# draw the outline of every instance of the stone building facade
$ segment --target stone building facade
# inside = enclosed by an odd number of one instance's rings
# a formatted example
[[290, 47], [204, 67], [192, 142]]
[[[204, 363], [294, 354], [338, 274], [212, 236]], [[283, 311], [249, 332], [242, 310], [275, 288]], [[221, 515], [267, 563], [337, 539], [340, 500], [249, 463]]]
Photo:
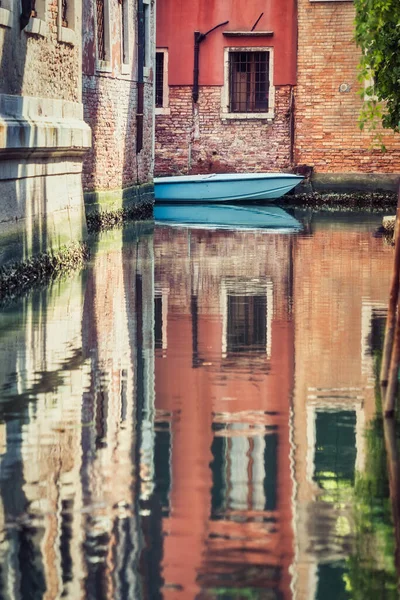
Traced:
[[252, 171], [289, 169], [292, 161], [293, 123], [293, 87], [296, 82], [296, 36], [295, 1], [285, 0], [279, 6], [257, 0], [248, 5], [230, 0], [212, 1], [198, 0], [195, 11], [192, 5], [182, 6], [171, 0], [167, 0], [157, 7], [156, 94], [156, 151], [155, 174], [224, 172], [246, 170]]
[[355, 10], [353, 2], [298, 0], [298, 49], [295, 130], [295, 162], [313, 167], [315, 175], [323, 180], [327, 173], [346, 174], [358, 174], [358, 178], [366, 181], [375, 174], [385, 175], [389, 185], [392, 178], [388, 175], [398, 173], [400, 168], [400, 136], [387, 130], [382, 130], [382, 140], [387, 150], [384, 154], [379, 147], [373, 147], [374, 140], [372, 132], [359, 130], [358, 119], [362, 103], [360, 84], [357, 79], [357, 67], [361, 53], [354, 43], [354, 28]]
[[85, 0], [83, 8], [83, 98], [85, 119], [92, 129], [93, 137], [92, 150], [85, 156], [83, 182], [87, 210], [119, 210], [138, 202], [152, 203], [152, 188], [154, 129], [153, 71], [154, 55], [154, 27], [155, 5], [154, 0], [110, 0], [99, 1]]
[[83, 120], [83, 108], [81, 102], [81, 0], [37, 0], [33, 11], [30, 3], [22, 2], [22, 14], [19, 4], [6, 0], [0, 6], [0, 169], [0, 264], [6, 264], [9, 260], [23, 259], [35, 253], [49, 250], [82, 238], [85, 232], [85, 221], [81, 180], [83, 154], [91, 142], [90, 130]]

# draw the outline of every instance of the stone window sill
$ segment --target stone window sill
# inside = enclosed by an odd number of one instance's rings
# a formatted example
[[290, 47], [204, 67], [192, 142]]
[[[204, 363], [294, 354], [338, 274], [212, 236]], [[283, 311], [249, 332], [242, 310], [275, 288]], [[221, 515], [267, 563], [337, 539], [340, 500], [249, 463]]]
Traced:
[[222, 112], [221, 115], [221, 119], [226, 120], [235, 120], [233, 119], [242, 120], [268, 120], [272, 121], [274, 117], [274, 112], [262, 113], [232, 113]]
[[110, 61], [97, 60], [96, 63], [96, 70], [99, 72], [110, 73], [112, 72], [112, 68], [111, 63]]
[[75, 46], [77, 42], [76, 35], [75, 31], [69, 28], [64, 27], [60, 27], [62, 28], [59, 28], [58, 41], [64, 43], [74, 46]]
[[12, 11], [0, 7], [0, 26], [8, 27], [11, 28], [12, 26]]
[[43, 20], [39, 18], [33, 17], [35, 18], [31, 18], [28, 24], [23, 31], [28, 34], [37, 35], [42, 37], [46, 37], [48, 33], [48, 27], [47, 23]]
[[123, 63], [121, 65], [121, 75], [131, 75], [132, 68], [131, 64]]
[[155, 115], [169, 115], [171, 114], [170, 107], [156, 107], [155, 110]]

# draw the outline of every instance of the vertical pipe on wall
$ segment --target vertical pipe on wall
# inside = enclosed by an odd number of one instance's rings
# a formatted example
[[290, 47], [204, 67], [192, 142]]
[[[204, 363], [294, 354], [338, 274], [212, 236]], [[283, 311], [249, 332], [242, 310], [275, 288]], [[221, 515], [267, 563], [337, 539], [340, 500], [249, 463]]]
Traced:
[[136, 152], [137, 154], [142, 150], [143, 144], [143, 121], [144, 99], [144, 72], [145, 50], [145, 29], [143, 0], [138, 0], [138, 62], [137, 101], [136, 128]]

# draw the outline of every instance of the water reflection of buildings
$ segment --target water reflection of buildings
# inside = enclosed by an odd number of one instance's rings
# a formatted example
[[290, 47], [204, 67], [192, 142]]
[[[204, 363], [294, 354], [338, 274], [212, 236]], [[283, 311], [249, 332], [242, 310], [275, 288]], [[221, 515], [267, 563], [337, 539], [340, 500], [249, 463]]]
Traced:
[[2, 395], [0, 410], [0, 598], [13, 598], [137, 598], [144, 583], [138, 565], [144, 545], [140, 521], [140, 480], [134, 463], [145, 465], [146, 455], [143, 430], [151, 428], [154, 398], [153, 307], [143, 299], [153, 297], [152, 237], [142, 230], [140, 240], [134, 230], [132, 240], [126, 230], [111, 233], [101, 241], [88, 274], [35, 293], [25, 301], [17, 321], [11, 311], [3, 314], [0, 384]]
[[354, 529], [353, 517], [354, 485], [357, 472], [365, 469], [365, 427], [375, 413], [374, 372], [373, 352], [381, 349], [380, 331], [384, 324], [392, 261], [392, 249], [371, 235], [371, 225], [353, 225], [349, 216], [340, 223], [340, 216], [333, 222], [320, 216], [313, 219], [313, 236], [296, 238], [294, 257], [294, 272], [295, 374], [293, 435], [296, 490], [296, 510], [295, 521], [296, 555], [294, 566], [295, 600], [331, 597], [349, 597], [351, 581], [346, 583], [346, 560], [352, 552]]
[[291, 581], [290, 568], [293, 559], [292, 500], [293, 491], [290, 461], [290, 401], [293, 377], [293, 329], [290, 300], [292, 239], [288, 236], [257, 233], [190, 231], [159, 228], [156, 233], [155, 316], [157, 434], [165, 449], [169, 446], [170, 460], [167, 480], [155, 478], [164, 503], [163, 592], [165, 598], [216, 597], [221, 594], [248, 593], [269, 589], [272, 597], [289, 597]]
[[343, 588], [345, 561], [352, 549], [352, 498], [356, 471], [365, 468], [364, 427], [374, 413], [373, 358], [386, 300], [392, 251], [371, 235], [371, 227], [326, 226], [323, 219], [314, 218], [312, 237], [250, 232], [210, 232], [158, 227], [154, 238], [145, 231], [116, 231], [103, 237], [93, 255], [93, 269], [32, 295], [18, 312], [3, 310], [0, 319], [0, 598], [47, 598], [183, 598], [252, 597], [316, 599]]

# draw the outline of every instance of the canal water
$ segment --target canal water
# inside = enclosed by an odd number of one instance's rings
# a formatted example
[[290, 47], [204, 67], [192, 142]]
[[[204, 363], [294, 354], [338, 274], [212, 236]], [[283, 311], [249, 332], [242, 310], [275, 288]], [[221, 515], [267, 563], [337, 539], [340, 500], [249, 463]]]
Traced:
[[382, 214], [295, 211], [299, 229], [216, 229], [143, 223], [102, 234], [92, 243], [90, 267], [0, 309], [0, 599], [231, 600], [324, 600], [397, 598], [396, 552], [379, 392], [375, 382], [380, 359], [394, 249], [378, 234]]

